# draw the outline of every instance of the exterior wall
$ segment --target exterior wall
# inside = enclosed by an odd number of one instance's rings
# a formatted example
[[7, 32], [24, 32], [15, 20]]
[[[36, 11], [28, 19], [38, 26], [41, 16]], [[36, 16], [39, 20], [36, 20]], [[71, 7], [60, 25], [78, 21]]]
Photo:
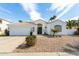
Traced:
[[41, 20], [37, 20], [33, 22], [36, 24], [36, 32], [37, 30], [37, 24], [42, 24], [42, 34], [44, 34], [45, 30], [46, 25], [47, 27], [47, 23], [45, 21]]
[[74, 32], [78, 30], [75, 29], [66, 29], [65, 33], [64, 31], [65, 35], [74, 35]]
[[5, 33], [4, 34], [5, 29], [8, 29], [8, 25], [6, 25], [11, 23], [9, 22], [4, 20], [3, 19], [1, 24], [0, 22], [0, 29], [1, 27], [0, 35], [4, 35]]
[[66, 23], [63, 22], [59, 20], [55, 21], [51, 23], [50, 22], [47, 26], [47, 33], [50, 35], [54, 34], [51, 32], [51, 29], [53, 29], [55, 25], [61, 25], [62, 27], [62, 32], [59, 32], [56, 34], [61, 35], [65, 35], [66, 33], [65, 34], [66, 30]]
[[34, 31], [33, 34], [36, 35], [36, 25], [32, 25], [24, 24], [19, 24], [21, 25], [15, 24], [16, 25], [12, 24], [13, 25], [9, 24], [8, 27], [9, 25], [9, 34], [12, 35], [30, 35], [30, 33], [33, 27], [34, 27]]
[[8, 24], [11, 23], [5, 20], [2, 20], [2, 24]]

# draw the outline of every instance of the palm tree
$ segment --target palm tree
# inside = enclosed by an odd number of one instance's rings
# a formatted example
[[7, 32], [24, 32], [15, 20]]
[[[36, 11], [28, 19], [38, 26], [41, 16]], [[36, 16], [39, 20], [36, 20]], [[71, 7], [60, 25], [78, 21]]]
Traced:
[[75, 27], [76, 20], [75, 22], [75, 20], [71, 20], [72, 26]]
[[72, 23], [69, 19], [67, 22], [67, 27], [70, 29], [72, 29]]
[[57, 16], [54, 15], [54, 16], [49, 19], [50, 21], [54, 20]]
[[79, 17], [77, 20], [73, 19], [75, 20], [71, 20], [73, 28], [74, 27], [79, 27]]
[[79, 26], [79, 17], [78, 19], [78, 28]]
[[21, 22], [20, 23], [24, 21], [20, 20], [17, 22]]

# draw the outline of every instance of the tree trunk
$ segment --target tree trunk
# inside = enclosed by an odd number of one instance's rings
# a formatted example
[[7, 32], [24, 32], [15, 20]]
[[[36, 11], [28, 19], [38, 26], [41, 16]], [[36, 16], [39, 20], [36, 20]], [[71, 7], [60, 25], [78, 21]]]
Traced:
[[55, 31], [53, 34], [53, 38], [55, 35]]

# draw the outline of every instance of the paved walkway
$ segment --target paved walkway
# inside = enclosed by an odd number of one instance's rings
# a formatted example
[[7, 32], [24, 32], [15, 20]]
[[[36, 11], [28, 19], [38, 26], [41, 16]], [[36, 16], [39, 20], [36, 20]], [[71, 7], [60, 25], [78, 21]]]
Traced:
[[15, 49], [17, 48], [15, 47], [17, 47], [24, 42], [25, 38], [24, 40], [25, 37], [19, 37], [21, 36], [18, 37], [14, 36], [16, 37], [13, 36], [11, 37], [0, 37], [0, 53], [4, 53], [11, 52]]

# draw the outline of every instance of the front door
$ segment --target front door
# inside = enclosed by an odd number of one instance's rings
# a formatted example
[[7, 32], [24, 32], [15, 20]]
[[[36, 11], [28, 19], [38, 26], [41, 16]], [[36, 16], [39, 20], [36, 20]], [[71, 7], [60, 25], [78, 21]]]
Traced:
[[37, 33], [40, 34], [42, 34], [42, 27], [38, 27], [37, 29]]
[[37, 24], [37, 34], [42, 34], [42, 24]]

